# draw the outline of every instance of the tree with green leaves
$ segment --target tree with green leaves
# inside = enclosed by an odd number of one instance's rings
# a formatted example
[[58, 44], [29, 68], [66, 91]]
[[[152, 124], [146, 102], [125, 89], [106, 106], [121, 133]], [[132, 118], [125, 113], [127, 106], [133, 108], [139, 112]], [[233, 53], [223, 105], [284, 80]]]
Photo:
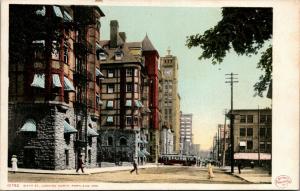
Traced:
[[[188, 48], [199, 47], [203, 50], [199, 58], [200, 59], [212, 59], [212, 64], [216, 64], [221, 63], [228, 52], [232, 49], [239, 55], [245, 55], [250, 56], [254, 54], [258, 54], [258, 51], [267, 43], [272, 39], [272, 17], [273, 15], [272, 8], [222, 8], [222, 20], [217, 23], [217, 25], [201, 34], [192, 35], [187, 37], [186, 44]], [[258, 68], [265, 72], [260, 77], [258, 82], [254, 84], [255, 95], [263, 96], [263, 92], [269, 87], [269, 84], [272, 80], [272, 45], [268, 45], [270, 46], [263, 52], [259, 62], [257, 64], [257, 68]]]

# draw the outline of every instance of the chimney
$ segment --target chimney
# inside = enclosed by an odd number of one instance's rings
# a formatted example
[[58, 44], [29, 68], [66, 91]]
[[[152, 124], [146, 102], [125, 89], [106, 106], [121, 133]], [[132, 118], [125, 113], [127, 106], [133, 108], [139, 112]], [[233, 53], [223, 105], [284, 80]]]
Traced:
[[126, 33], [124, 32], [119, 32], [119, 35], [123, 41], [124, 42], [126, 42]]
[[110, 25], [110, 48], [115, 48], [117, 47], [118, 35], [118, 31], [119, 27], [118, 22], [117, 20], [111, 20]]

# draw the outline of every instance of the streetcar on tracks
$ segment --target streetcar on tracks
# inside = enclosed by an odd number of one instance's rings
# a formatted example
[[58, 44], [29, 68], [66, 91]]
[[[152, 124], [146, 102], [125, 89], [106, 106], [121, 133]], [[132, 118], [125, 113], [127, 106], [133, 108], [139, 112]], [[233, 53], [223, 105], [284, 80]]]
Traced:
[[158, 162], [161, 163], [163, 163], [165, 165], [172, 165], [179, 164], [185, 166], [190, 166], [195, 165], [197, 160], [196, 156], [189, 155], [185, 155], [167, 154], [163, 154], [165, 155], [160, 155]]

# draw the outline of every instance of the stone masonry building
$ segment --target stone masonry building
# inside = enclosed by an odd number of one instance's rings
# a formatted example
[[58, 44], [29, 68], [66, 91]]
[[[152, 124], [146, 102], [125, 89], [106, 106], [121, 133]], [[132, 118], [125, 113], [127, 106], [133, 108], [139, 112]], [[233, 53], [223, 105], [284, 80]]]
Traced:
[[[10, 48], [9, 53], [9, 101], [8, 154], [9, 162], [12, 155], [17, 155], [20, 168], [60, 169], [72, 169], [76, 168], [78, 156], [82, 154], [87, 168], [96, 166], [97, 130], [99, 126], [100, 104], [100, 60], [96, 58], [100, 48], [99, 44], [100, 38], [100, 18], [104, 16], [100, 8], [95, 6], [67, 6], [45, 5], [10, 5], [10, 34], [16, 33], [19, 37], [11, 35], [9, 41], [11, 47], [20, 40], [26, 41], [17, 50]], [[22, 20], [25, 24], [36, 22], [38, 28], [29, 33], [25, 33], [33, 26], [18, 26]], [[14, 55], [16, 51], [25, 56], [23, 60], [16, 60]]]

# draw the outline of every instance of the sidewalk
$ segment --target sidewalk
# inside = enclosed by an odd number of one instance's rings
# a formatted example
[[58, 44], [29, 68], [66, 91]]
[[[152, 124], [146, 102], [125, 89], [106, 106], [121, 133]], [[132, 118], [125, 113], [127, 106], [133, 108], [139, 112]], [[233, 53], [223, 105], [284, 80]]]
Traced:
[[[122, 171], [127, 170], [131, 170], [134, 168], [131, 166], [114, 166], [112, 167], [105, 167], [99, 168], [101, 167], [93, 168], [84, 168], [84, 173], [82, 173], [80, 169], [78, 172], [79, 173], [76, 173], [76, 169], [60, 170], [50, 170], [34, 169], [18, 168], [17, 174], [18, 173], [24, 173], [43, 174], [49, 174], [68, 175], [87, 175], [100, 173], [105, 172]], [[157, 165], [153, 163], [149, 163], [151, 164], [141, 165], [137, 167], [140, 169], [156, 167], [157, 167]], [[12, 168], [8, 168], [8, 172], [12, 172]]]
[[220, 168], [227, 173], [240, 178], [250, 183], [270, 184], [271, 184], [272, 180], [271, 176], [268, 171], [259, 167], [251, 168], [247, 168], [241, 169], [241, 174], [238, 173], [238, 168], [236, 167], [234, 168], [234, 172], [235, 173], [231, 174], [231, 170], [230, 166], [225, 166], [227, 167]]

